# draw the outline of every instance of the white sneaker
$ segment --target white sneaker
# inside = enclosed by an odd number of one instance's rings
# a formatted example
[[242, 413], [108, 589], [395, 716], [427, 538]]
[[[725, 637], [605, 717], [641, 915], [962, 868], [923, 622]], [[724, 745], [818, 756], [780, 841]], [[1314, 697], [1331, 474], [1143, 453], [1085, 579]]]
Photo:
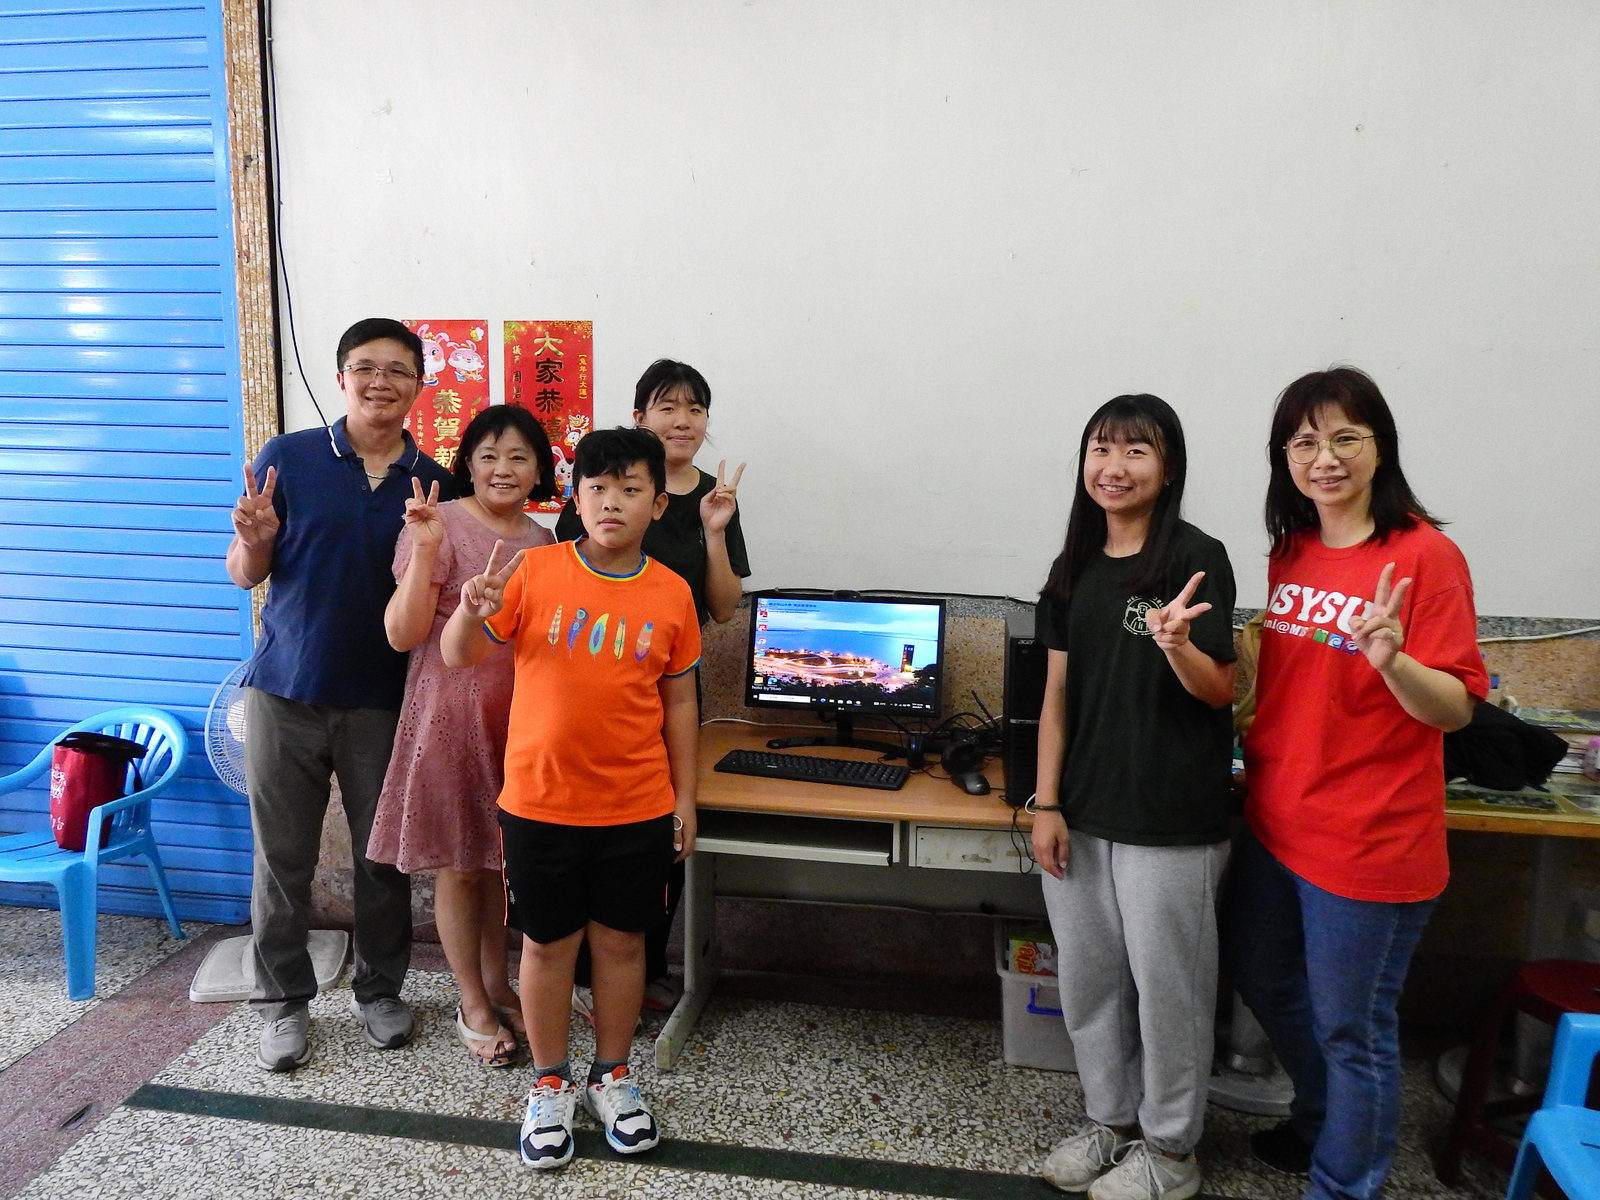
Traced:
[[590, 1083], [584, 1090], [584, 1106], [603, 1127], [608, 1144], [618, 1154], [636, 1154], [653, 1148], [659, 1143], [659, 1131], [652, 1112], [623, 1064], [615, 1068], [598, 1083]]
[[1057, 1144], [1046, 1159], [1041, 1174], [1044, 1179], [1064, 1191], [1081, 1192], [1093, 1181], [1112, 1167], [1117, 1160], [1116, 1154], [1131, 1142], [1111, 1128], [1091, 1121], [1073, 1135]]
[[585, 1018], [592, 1028], [594, 1022], [594, 1009], [592, 991], [590, 987], [574, 985], [571, 997], [571, 1007], [573, 1012]]
[[1089, 1200], [1187, 1200], [1200, 1190], [1201, 1174], [1193, 1153], [1183, 1160], [1174, 1160], [1151, 1148], [1141, 1139], [1130, 1142], [1119, 1152], [1117, 1165], [1090, 1185], [1088, 1191]]
[[[571, 1008], [574, 1013], [583, 1017], [592, 1028], [594, 1025], [594, 1005], [592, 989], [588, 987], [574, 985], [571, 998]], [[635, 1028], [643, 1027], [642, 1011]], [[648, 1008], [648, 997], [644, 1006]]]
[[570, 1080], [553, 1075], [542, 1077], [530, 1091], [519, 1137], [519, 1146], [523, 1162], [537, 1169], [552, 1169], [562, 1167], [573, 1158], [575, 1147], [572, 1129], [578, 1094], [577, 1086]]

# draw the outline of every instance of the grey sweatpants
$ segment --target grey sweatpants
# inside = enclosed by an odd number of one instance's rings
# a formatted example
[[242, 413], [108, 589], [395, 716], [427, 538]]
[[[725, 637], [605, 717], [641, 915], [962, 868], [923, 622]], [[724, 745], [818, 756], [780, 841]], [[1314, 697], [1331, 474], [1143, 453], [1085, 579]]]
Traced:
[[247, 700], [246, 771], [255, 844], [251, 906], [256, 982], [251, 1004], [266, 1021], [305, 1007], [318, 990], [307, 946], [309, 904], [332, 776], [337, 776], [351, 837], [354, 874], [353, 989], [360, 1002], [399, 994], [409, 965], [412, 935], [409, 877], [390, 865], [372, 862], [365, 853], [400, 714], [384, 710], [313, 705], [249, 688]]
[[1139, 1126], [1148, 1142], [1158, 1150], [1187, 1155], [1200, 1140], [1211, 1065], [1217, 985], [1217, 895], [1230, 844], [1156, 847], [1115, 843], [1074, 831], [1064, 880], [1042, 875], [1043, 892], [1057, 944], [1061, 1006], [1073, 1045], [1089, 1119], [1108, 1126]]

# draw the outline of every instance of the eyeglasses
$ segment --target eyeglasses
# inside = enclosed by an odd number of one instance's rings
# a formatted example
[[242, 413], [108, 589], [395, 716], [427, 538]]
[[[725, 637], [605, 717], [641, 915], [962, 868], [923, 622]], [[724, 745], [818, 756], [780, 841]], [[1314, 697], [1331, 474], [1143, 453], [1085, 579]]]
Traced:
[[367, 365], [345, 367], [343, 373], [352, 376], [362, 383], [370, 383], [381, 376], [398, 384], [413, 382], [418, 378], [417, 373], [401, 367], [380, 367]]
[[1289, 460], [1298, 465], [1308, 465], [1315, 461], [1322, 446], [1327, 445], [1336, 458], [1342, 460], [1352, 459], [1360, 454], [1366, 441], [1373, 439], [1376, 435], [1359, 435], [1352, 433], [1340, 433], [1329, 439], [1319, 439], [1306, 435], [1291, 438], [1285, 447]]

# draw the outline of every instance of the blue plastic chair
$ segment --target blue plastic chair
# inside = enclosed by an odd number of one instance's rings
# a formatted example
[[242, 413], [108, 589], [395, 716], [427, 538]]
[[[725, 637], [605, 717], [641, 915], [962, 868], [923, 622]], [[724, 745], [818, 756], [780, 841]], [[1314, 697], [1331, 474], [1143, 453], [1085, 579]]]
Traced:
[[1534, 1113], [1526, 1129], [1508, 1187], [1508, 1200], [1530, 1200], [1537, 1179], [1539, 1165], [1545, 1166], [1569, 1200], [1600, 1200], [1600, 1112], [1585, 1107], [1595, 1060], [1600, 1051], [1600, 1014], [1564, 1014], [1557, 1029], [1550, 1073], [1541, 1108]]
[[0, 837], [0, 882], [50, 882], [58, 894], [69, 996], [73, 1001], [91, 999], [95, 993], [98, 871], [101, 863], [134, 855], [144, 856], [174, 937], [183, 938], [151, 826], [150, 800], [176, 778], [187, 755], [187, 735], [177, 718], [164, 710], [148, 707], [122, 707], [86, 719], [65, 730], [24, 767], [0, 779], [0, 796], [24, 788], [50, 769], [55, 742], [75, 731], [99, 732], [135, 740], [149, 749], [131, 768], [145, 783], [141, 790], [89, 811], [84, 851], [61, 850], [50, 830]]

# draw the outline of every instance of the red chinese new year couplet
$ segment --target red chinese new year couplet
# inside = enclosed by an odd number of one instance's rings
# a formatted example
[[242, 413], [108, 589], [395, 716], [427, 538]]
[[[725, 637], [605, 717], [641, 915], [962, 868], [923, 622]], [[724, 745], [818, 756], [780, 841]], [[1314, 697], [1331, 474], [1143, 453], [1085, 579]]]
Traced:
[[558, 512], [572, 493], [572, 468], [575, 445], [593, 426], [592, 356], [593, 326], [591, 321], [508, 321], [504, 323], [506, 402], [523, 405], [537, 416], [545, 428], [553, 449], [559, 495], [555, 500], [538, 505], [534, 511]]
[[404, 320], [404, 324], [422, 339], [424, 354], [424, 372], [418, 397], [407, 418], [406, 425], [421, 449], [447, 470], [453, 466], [463, 431], [475, 415], [489, 404], [489, 387], [485, 320]]

